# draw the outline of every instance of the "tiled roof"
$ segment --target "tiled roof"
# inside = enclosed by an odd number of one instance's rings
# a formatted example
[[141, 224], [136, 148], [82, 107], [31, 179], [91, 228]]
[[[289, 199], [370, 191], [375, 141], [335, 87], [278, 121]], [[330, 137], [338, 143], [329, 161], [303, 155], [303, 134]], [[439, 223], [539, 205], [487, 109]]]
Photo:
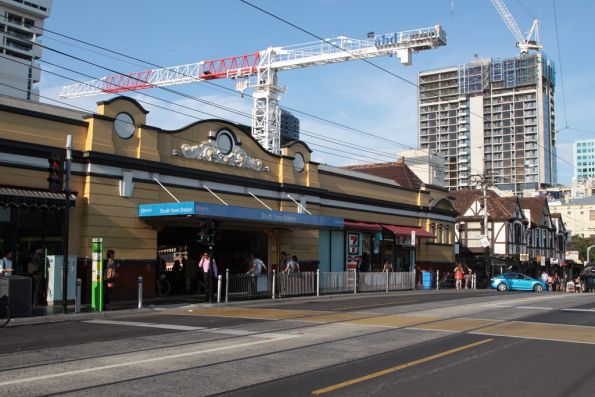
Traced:
[[381, 177], [391, 179], [398, 183], [402, 187], [415, 190], [419, 190], [423, 183], [421, 179], [417, 177], [413, 171], [402, 161], [397, 162], [392, 162], [372, 164], [345, 166], [343, 168]]
[[[514, 210], [517, 199], [516, 197], [503, 197], [494, 192], [495, 191], [488, 190], [488, 213], [491, 219], [508, 219], [512, 218], [514, 214]], [[459, 214], [461, 216], [468, 210], [475, 201], [483, 201], [483, 194], [481, 189], [469, 189], [465, 190], [452, 191], [450, 193], [455, 199], [453, 203], [456, 210]]]
[[531, 213], [531, 221], [536, 224], [542, 224], [544, 211], [547, 207], [547, 199], [544, 197], [524, 197], [519, 199], [520, 204], [522, 209], [529, 209]]

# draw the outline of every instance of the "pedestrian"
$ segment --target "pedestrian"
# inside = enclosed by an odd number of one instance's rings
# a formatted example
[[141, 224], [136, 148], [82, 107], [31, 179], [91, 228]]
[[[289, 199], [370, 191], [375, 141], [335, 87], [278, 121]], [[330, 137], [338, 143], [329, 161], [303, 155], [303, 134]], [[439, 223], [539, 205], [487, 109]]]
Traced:
[[300, 271], [300, 266], [298, 261], [297, 256], [293, 255], [289, 261], [288, 261], [285, 269], [284, 272], [287, 273], [291, 274], [292, 273], [296, 273]]
[[288, 257], [287, 253], [283, 251], [280, 256], [278, 270], [278, 272], [283, 272], [286, 268], [288, 261]]
[[116, 286], [117, 279], [119, 278], [119, 264], [115, 260], [115, 251], [110, 249], [106, 251], [105, 270], [105, 277], [106, 291], [104, 299], [105, 306], [105, 310], [110, 310], [110, 306], [111, 298], [113, 290]]
[[162, 282], [166, 277], [165, 270], [166, 272], [166, 262], [163, 256], [159, 255], [157, 256], [156, 265], [156, 287], [158, 296], [162, 296], [163, 291], [162, 290]]
[[254, 254], [251, 254], [248, 262], [250, 267], [247, 273], [248, 274], [253, 274], [258, 275], [262, 273], [267, 270], [266, 266], [262, 260], [260, 259], [255, 257]]
[[45, 259], [43, 255], [43, 251], [41, 247], [37, 247], [33, 253], [30, 260], [28, 264], [27, 271], [31, 275], [33, 284], [33, 296], [32, 298], [33, 306], [39, 305], [41, 300], [41, 294], [43, 283], [43, 274], [45, 262]]
[[464, 282], [465, 280], [465, 289], [469, 289], [471, 288], [471, 284], [472, 276], [473, 272], [471, 268], [467, 267], [465, 267]]
[[543, 270], [540, 277], [541, 277], [541, 281], [545, 284], [549, 283], [548, 282], [548, 275], [546, 271], [544, 270]]
[[553, 290], [554, 283], [554, 279], [553, 275], [548, 275], [547, 282], [549, 291], [553, 291], [554, 289]]
[[0, 261], [0, 276], [9, 277], [13, 271], [12, 254], [12, 250], [8, 249], [4, 252], [4, 256]]
[[393, 271], [393, 267], [392, 264], [389, 259], [386, 259], [384, 262], [382, 272], [391, 272]]
[[560, 291], [561, 289], [561, 280], [558, 274], [556, 273], [554, 273], [553, 281], [553, 285], [554, 291]]
[[464, 273], [464, 269], [460, 263], [457, 263], [457, 264], [453, 271], [454, 271], [455, 277], [455, 285], [457, 290], [460, 290], [462, 286], [462, 282]]
[[214, 279], [216, 280], [218, 276], [218, 270], [215, 259], [211, 257], [211, 253], [205, 252], [201, 258], [198, 265], [199, 271], [201, 271], [203, 276], [203, 281], [205, 285], [205, 297], [208, 302], [212, 301], [214, 294], [214, 288], [215, 284]]

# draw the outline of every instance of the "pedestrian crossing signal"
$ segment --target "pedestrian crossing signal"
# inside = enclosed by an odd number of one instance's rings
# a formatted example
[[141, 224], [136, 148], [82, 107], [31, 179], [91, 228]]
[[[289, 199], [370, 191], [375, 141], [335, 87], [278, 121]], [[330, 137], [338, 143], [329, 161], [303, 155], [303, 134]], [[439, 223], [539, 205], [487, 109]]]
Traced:
[[48, 160], [49, 166], [48, 170], [49, 174], [47, 179], [50, 192], [61, 192], [63, 189], [63, 161], [60, 155], [52, 154]]

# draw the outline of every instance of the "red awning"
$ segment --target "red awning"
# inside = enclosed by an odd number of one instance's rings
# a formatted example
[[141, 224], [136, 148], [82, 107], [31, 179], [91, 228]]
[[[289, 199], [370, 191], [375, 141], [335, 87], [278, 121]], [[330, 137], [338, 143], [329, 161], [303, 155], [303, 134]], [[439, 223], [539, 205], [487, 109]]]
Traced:
[[374, 223], [369, 223], [357, 221], [344, 220], [344, 229], [347, 230], [370, 231], [378, 231], [382, 230], [382, 229], [381, 225]]
[[415, 231], [417, 237], [433, 238], [435, 236], [421, 228], [417, 227], [402, 226], [388, 225], [382, 224], [382, 227], [392, 232], [396, 235], [403, 235], [410, 236], [412, 231]]

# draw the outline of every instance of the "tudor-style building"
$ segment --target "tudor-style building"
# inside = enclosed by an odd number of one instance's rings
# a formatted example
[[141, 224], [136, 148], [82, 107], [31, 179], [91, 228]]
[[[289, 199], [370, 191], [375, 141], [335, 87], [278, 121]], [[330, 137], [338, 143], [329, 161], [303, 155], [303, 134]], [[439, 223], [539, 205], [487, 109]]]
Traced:
[[455, 235], [457, 252], [456, 259], [466, 264], [483, 276], [487, 273], [493, 274], [511, 270], [519, 271], [534, 276], [538, 275], [542, 270], [557, 271], [559, 266], [563, 264], [567, 237], [561, 218], [550, 214], [546, 197], [522, 198], [511, 196], [502, 196], [491, 190], [487, 190], [487, 240], [482, 238], [484, 234], [484, 199], [482, 191], [478, 189], [451, 192], [458, 215]]
[[[87, 265], [92, 255], [92, 238], [102, 237], [104, 249], [114, 249], [121, 266], [121, 278], [113, 298], [134, 298], [137, 275], [145, 277], [145, 297], [154, 294], [156, 254], [183, 251], [188, 258], [184, 274], [186, 280], [195, 278], [195, 262], [205, 248], [202, 232], [206, 224], [215, 227], [215, 256], [220, 267], [238, 272], [245, 271], [245, 260], [251, 251], [274, 268], [282, 251], [297, 255], [304, 268], [325, 271], [344, 271], [368, 254], [373, 269], [380, 268], [384, 260], [391, 260], [400, 271], [411, 271], [416, 264], [454, 264], [454, 253], [451, 235], [456, 214], [445, 189], [430, 185], [404, 186], [394, 179], [316, 163], [311, 158], [311, 150], [304, 142], [295, 141], [284, 144], [281, 156], [267, 152], [250, 134], [250, 127], [222, 120], [202, 120], [174, 131], [167, 131], [149, 124], [147, 111], [134, 99], [119, 97], [99, 103], [95, 112], [84, 113], [50, 105], [0, 96], [0, 248], [15, 250], [15, 267], [23, 272], [26, 267], [32, 248], [40, 246], [50, 255], [61, 255], [65, 199], [63, 194], [48, 191], [48, 158], [54, 153], [64, 153], [67, 135], [73, 135], [72, 186], [74, 207], [70, 211], [69, 253], [79, 259], [79, 276], [88, 281], [92, 277]], [[180, 283], [183, 289], [193, 287], [188, 283]], [[441, 225], [442, 236], [436, 231]]]

